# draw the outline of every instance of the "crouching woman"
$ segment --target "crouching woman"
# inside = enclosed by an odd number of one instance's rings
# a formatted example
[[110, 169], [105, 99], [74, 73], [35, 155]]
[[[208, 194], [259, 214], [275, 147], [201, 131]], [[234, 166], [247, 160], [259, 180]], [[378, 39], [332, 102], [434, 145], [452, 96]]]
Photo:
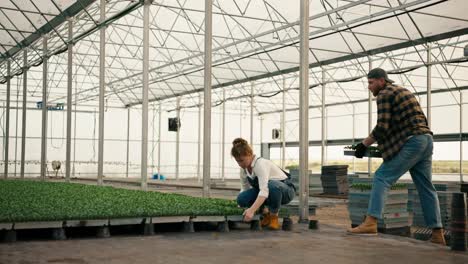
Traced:
[[289, 203], [295, 196], [295, 189], [289, 174], [281, 169], [270, 160], [256, 156], [247, 141], [241, 138], [237, 138], [233, 142], [231, 153], [242, 170], [241, 177], [241, 191], [237, 198], [237, 202], [240, 207], [247, 208], [243, 213], [245, 221], [251, 221], [256, 211], [260, 209], [263, 217], [261, 223], [262, 227], [274, 230], [280, 229], [278, 218], [278, 214], [281, 206]]

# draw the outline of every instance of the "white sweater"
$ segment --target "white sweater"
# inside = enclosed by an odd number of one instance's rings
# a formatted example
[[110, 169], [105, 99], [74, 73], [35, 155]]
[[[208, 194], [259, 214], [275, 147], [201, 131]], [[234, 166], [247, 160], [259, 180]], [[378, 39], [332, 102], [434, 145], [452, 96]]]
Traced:
[[241, 191], [244, 191], [248, 189], [252, 188], [247, 179], [248, 176], [252, 179], [258, 178], [260, 192], [257, 196], [268, 197], [269, 194], [268, 183], [269, 180], [284, 180], [288, 178], [283, 171], [275, 164], [270, 160], [259, 157], [254, 156], [254, 158], [251, 166], [252, 168], [252, 174], [249, 173], [248, 169], [243, 169], [241, 175]]

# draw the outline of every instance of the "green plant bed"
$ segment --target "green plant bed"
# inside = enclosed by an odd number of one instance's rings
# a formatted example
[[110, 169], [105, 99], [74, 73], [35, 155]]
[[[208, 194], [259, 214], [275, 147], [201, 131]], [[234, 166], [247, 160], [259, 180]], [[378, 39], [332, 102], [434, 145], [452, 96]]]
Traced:
[[62, 183], [19, 180], [0, 180], [0, 222], [54, 221], [73, 220], [82, 220], [120, 218], [162, 216], [239, 215], [244, 211], [236, 206], [235, 201], [219, 199], [188, 197], [184, 195], [140, 191], [71, 183]]

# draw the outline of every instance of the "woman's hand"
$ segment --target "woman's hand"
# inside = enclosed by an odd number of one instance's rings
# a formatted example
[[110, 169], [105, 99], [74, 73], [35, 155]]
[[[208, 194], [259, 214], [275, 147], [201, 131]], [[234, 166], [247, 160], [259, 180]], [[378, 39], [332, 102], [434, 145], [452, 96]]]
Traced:
[[255, 211], [250, 208], [248, 209], [246, 209], [243, 214], [244, 216], [244, 220], [245, 222], [249, 222], [253, 219]]

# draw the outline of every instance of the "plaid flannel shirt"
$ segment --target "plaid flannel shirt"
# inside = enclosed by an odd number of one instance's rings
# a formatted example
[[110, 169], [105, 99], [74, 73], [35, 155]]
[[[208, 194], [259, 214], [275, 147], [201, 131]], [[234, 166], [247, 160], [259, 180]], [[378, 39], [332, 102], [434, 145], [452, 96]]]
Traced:
[[412, 93], [406, 89], [392, 84], [388, 84], [385, 88], [381, 90], [377, 96], [378, 118], [377, 123], [370, 135], [378, 142], [378, 147], [382, 154], [383, 159], [386, 161], [392, 159], [400, 150], [409, 137], [413, 135], [432, 134], [429, 127], [425, 116], [418, 101]]

